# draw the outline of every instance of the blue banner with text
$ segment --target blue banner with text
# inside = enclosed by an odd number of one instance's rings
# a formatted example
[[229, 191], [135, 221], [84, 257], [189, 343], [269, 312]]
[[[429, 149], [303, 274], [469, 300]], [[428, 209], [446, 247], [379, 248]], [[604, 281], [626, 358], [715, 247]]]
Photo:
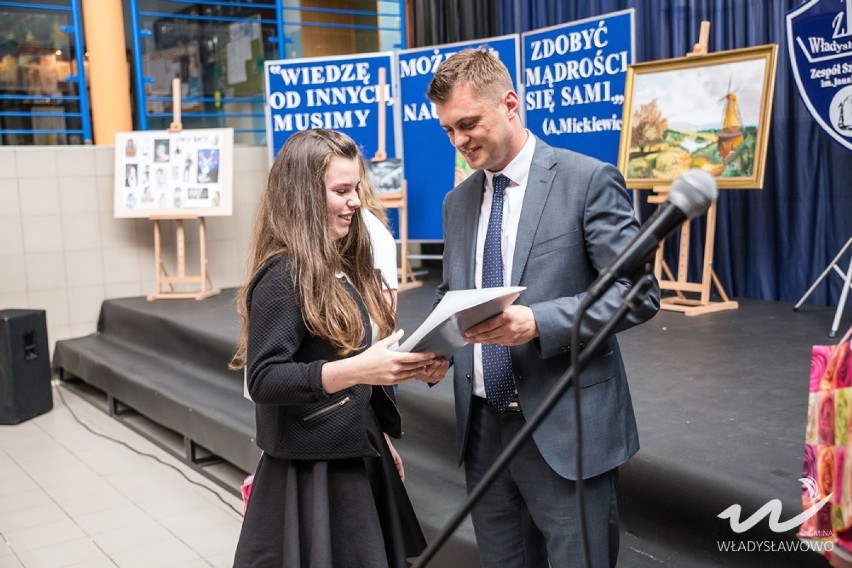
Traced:
[[[269, 61], [265, 62], [265, 73], [267, 116], [267, 138], [271, 160], [287, 139], [295, 132], [315, 128], [333, 129], [347, 134], [362, 148], [365, 158], [370, 159], [381, 149], [379, 102], [383, 100], [385, 105], [384, 150], [388, 157], [395, 157], [396, 153], [392, 107], [395, 96], [392, 52], [353, 55]], [[384, 92], [380, 92], [380, 67], [385, 70]]]
[[848, 149], [852, 151], [852, 0], [811, 1], [789, 12], [786, 17], [788, 50], [793, 74], [803, 101], [817, 123], [835, 140]]
[[445, 194], [472, 172], [463, 158], [449, 142], [447, 135], [440, 125], [434, 106], [425, 96], [428, 86], [438, 66], [451, 55], [464, 49], [482, 47], [495, 53], [506, 66], [512, 76], [517, 91], [519, 67], [519, 39], [517, 35], [398, 51], [398, 57], [402, 127], [402, 139], [405, 156], [404, 164], [405, 176], [408, 184], [409, 238], [415, 240], [442, 240], [442, 213], [441, 208]]
[[552, 146], [573, 150], [613, 164], [617, 163], [627, 67], [634, 61], [634, 12], [632, 9], [568, 24], [522, 33], [523, 55], [523, 78], [527, 128]]

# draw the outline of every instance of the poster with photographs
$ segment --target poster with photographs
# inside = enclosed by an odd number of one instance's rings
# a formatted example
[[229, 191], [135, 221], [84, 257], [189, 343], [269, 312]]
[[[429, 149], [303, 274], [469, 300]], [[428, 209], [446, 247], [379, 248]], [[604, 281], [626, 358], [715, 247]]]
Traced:
[[233, 128], [186, 130], [180, 132], [148, 131], [117, 133], [115, 150], [115, 188], [114, 217], [119, 218], [146, 217], [153, 215], [180, 214], [207, 216], [228, 216], [232, 214], [233, 161]]

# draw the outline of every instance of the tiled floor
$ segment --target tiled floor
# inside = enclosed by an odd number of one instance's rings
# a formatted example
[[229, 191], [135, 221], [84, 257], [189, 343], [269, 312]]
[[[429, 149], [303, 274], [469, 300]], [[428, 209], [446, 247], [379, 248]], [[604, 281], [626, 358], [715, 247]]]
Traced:
[[[213, 483], [64, 386], [53, 385], [54, 410], [19, 424], [0, 426], [0, 568], [83, 567], [230, 567], [240, 528], [242, 504], [239, 498]], [[121, 441], [137, 451], [150, 454], [179, 469], [200, 486], [189, 482], [175, 469], [91, 432], [74, 419], [73, 413], [94, 431]]]

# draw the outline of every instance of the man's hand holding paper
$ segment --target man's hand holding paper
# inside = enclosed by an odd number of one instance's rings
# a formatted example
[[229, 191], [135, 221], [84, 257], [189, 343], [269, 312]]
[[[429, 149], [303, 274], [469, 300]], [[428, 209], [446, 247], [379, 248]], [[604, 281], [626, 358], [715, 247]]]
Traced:
[[528, 306], [518, 305], [511, 305], [503, 312], [485, 321], [466, 330], [463, 336], [464, 340], [469, 343], [484, 343], [511, 346], [525, 344], [539, 335], [533, 312]]

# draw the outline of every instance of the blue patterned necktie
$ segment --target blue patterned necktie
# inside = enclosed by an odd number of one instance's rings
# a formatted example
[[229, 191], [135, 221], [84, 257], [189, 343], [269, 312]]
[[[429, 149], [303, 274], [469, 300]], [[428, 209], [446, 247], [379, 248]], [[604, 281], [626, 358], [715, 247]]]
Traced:
[[[492, 182], [494, 193], [484, 247], [482, 270], [482, 288], [504, 286], [502, 250], [502, 227], [504, 192], [509, 179], [501, 174], [494, 177]], [[482, 363], [486, 397], [489, 405], [503, 413], [514, 396], [514, 383], [510, 353], [507, 346], [491, 344], [482, 344]]]

